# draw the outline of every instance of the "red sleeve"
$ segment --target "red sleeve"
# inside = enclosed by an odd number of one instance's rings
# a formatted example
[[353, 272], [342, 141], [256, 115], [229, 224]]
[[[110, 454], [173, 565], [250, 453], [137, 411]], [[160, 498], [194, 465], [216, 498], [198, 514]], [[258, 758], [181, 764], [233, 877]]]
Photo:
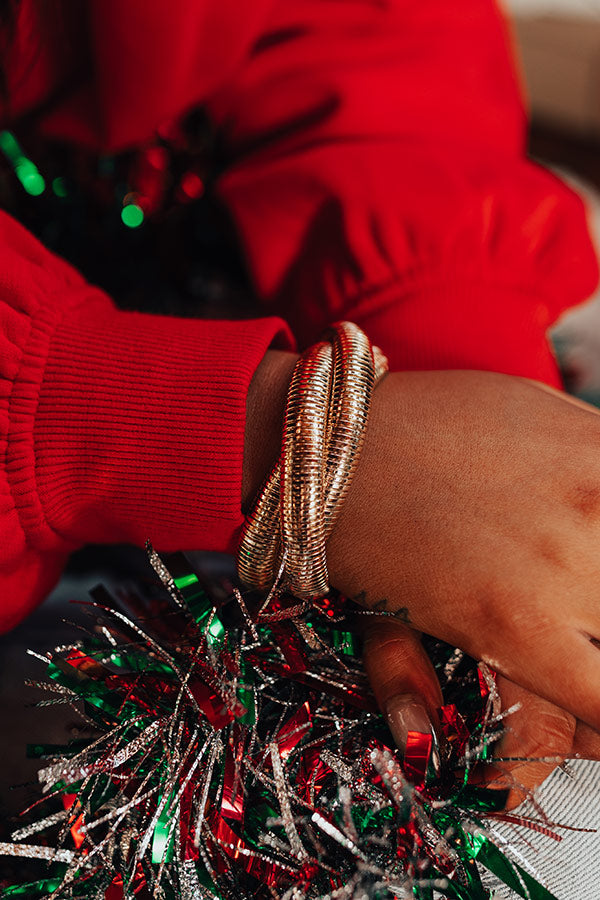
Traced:
[[57, 579], [70, 551], [87, 542], [126, 542], [141, 544], [149, 537], [157, 548], [233, 550], [241, 522], [241, 482], [247, 389], [255, 369], [269, 346], [292, 347], [291, 338], [282, 320], [270, 318], [239, 322], [188, 320], [118, 311], [102, 292], [88, 285], [74, 270], [43, 248], [29, 233], [7, 215], [0, 212], [0, 448], [4, 464], [0, 470], [0, 631], [11, 627], [45, 596]]
[[527, 376], [558, 385], [559, 376], [545, 333], [562, 310], [589, 297], [597, 281], [597, 267], [581, 200], [556, 177], [525, 159], [525, 117], [504, 20], [491, 0], [420, 0], [347, 0], [280, 0], [245, 62], [212, 99], [210, 106], [230, 159], [218, 188], [236, 223], [258, 291], [271, 311], [286, 315], [302, 345], [312, 340], [326, 322], [344, 316], [357, 321], [388, 354], [394, 368], [480, 368]]

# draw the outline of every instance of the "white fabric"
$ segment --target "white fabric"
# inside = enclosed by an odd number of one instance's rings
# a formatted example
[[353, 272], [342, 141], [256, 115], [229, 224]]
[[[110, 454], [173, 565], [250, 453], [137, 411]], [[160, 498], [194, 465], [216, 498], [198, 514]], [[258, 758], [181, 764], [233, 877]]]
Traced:
[[[503, 848], [507, 855], [537, 879], [560, 900], [600, 900], [600, 762], [584, 760], [568, 761], [564, 770], [558, 769], [547, 779], [539, 790], [538, 801], [549, 821], [575, 828], [598, 829], [591, 834], [557, 828], [552, 829], [562, 837], [560, 842], [520, 826], [494, 822], [488, 823], [497, 843], [508, 842]], [[491, 878], [485, 883], [495, 888], [497, 900], [514, 900], [518, 895]], [[530, 805], [524, 804], [513, 812], [539, 820], [541, 815]]]

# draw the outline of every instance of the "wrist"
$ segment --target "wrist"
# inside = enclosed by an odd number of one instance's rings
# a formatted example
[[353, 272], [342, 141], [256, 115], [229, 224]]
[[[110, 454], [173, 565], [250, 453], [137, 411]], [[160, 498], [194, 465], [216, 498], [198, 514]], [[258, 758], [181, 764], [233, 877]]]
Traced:
[[[363, 441], [373, 388], [387, 370], [387, 360], [360, 329], [346, 321], [333, 326], [321, 342], [306, 350], [291, 373], [291, 360], [283, 364], [289, 388], [286, 409], [283, 416], [283, 390], [279, 394], [279, 403], [273, 404], [272, 373], [276, 372], [276, 387], [281, 387], [279, 359], [267, 360], [257, 379], [254, 396], [258, 401], [269, 396], [269, 426], [262, 431], [270, 437], [260, 444], [249, 440], [247, 472], [260, 470], [262, 485], [253, 508], [246, 521], [238, 550], [238, 573], [245, 584], [261, 589], [280, 583], [290, 592], [303, 599], [326, 593], [329, 588], [325, 544], [351, 481]], [[250, 461], [252, 447], [261, 449], [262, 465], [253, 469]], [[277, 461], [275, 437], [284, 426], [281, 462]], [[256, 413], [248, 415], [251, 426], [256, 420]], [[265, 461], [268, 456], [271, 462], [270, 473]]]
[[288, 391], [295, 365], [298, 359], [298, 354], [277, 350], [269, 350], [257, 368], [251, 381], [247, 396], [242, 485], [242, 510], [248, 512], [263, 482], [277, 461], [281, 450], [283, 424]]
[[[332, 586], [349, 596], [365, 592], [363, 583], [365, 572], [361, 572], [357, 554], [361, 552], [371, 508], [376, 508], [381, 502], [380, 474], [382, 461], [386, 458], [386, 433], [389, 434], [390, 424], [388, 419], [390, 407], [387, 397], [392, 378], [388, 375], [373, 393], [371, 407], [365, 433], [365, 438], [357, 468], [333, 529], [326, 543], [327, 560], [330, 582]], [[367, 601], [366, 594], [359, 602]]]

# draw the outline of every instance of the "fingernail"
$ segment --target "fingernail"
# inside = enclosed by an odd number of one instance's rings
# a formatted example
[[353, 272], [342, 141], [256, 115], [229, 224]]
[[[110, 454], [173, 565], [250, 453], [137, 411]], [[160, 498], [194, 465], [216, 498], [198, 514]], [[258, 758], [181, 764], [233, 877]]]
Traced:
[[387, 723], [399, 749], [405, 754], [409, 731], [432, 736], [431, 761], [435, 770], [439, 775], [440, 763], [439, 746], [435, 730], [426, 708], [417, 696], [410, 694], [403, 694], [392, 697], [386, 704], [385, 712]]

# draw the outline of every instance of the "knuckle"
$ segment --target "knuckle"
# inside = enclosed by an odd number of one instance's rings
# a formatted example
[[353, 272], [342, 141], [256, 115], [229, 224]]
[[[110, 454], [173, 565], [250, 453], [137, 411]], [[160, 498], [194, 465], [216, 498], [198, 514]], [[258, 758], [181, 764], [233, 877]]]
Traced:
[[535, 730], [529, 731], [524, 740], [523, 754], [535, 759], [556, 756], [561, 758], [569, 755], [572, 749], [575, 732], [575, 722], [574, 717], [562, 710], [549, 704], [544, 703], [536, 710], [528, 710], [528, 721], [534, 724]]
[[515, 602], [507, 615], [505, 626], [506, 633], [510, 646], [514, 647], [521, 659], [532, 659], [532, 649], [536, 658], [547, 659], [556, 642], [557, 626], [556, 617], [548, 611], [549, 605], [546, 601], [542, 586], [538, 584], [536, 593], [529, 596], [521, 595], [518, 602]]
[[394, 660], [398, 665], [405, 661], [409, 664], [424, 652], [422, 648], [418, 634], [407, 626], [400, 625], [378, 624], [369, 627], [365, 635], [364, 649], [365, 655]]
[[571, 507], [585, 519], [589, 521], [597, 521], [600, 517], [600, 486], [596, 482], [588, 481], [582, 482], [581, 481], [570, 489], [567, 495], [567, 501]]
[[385, 639], [380, 643], [371, 645], [365, 654], [367, 663], [376, 667], [379, 672], [393, 673], [398, 676], [404, 673], [409, 674], [421, 661], [423, 654], [422, 648], [412, 643], [393, 639]]
[[538, 537], [536, 545], [537, 551], [540, 557], [544, 562], [557, 569], [567, 569], [569, 560], [564, 545], [558, 538], [551, 534], [543, 534]]

